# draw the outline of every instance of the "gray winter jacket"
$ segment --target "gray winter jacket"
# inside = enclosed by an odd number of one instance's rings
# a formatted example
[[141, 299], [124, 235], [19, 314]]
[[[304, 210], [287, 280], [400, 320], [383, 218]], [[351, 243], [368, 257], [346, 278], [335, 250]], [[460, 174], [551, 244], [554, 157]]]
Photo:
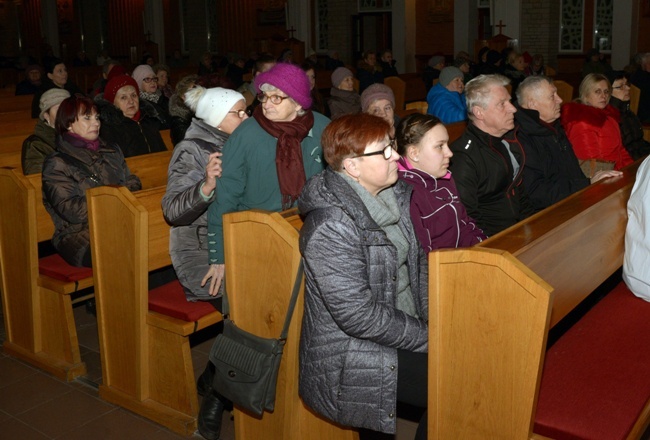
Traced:
[[373, 220], [358, 195], [340, 175], [329, 168], [308, 181], [299, 200], [299, 209], [306, 218], [300, 234], [300, 248], [305, 261], [306, 285], [300, 349], [300, 377], [299, 392], [304, 402], [316, 412], [342, 425], [367, 428], [393, 434], [396, 428], [397, 348], [422, 353], [428, 351], [428, 305], [426, 256], [416, 238], [409, 214], [411, 186], [399, 180], [393, 188], [401, 211], [399, 225], [410, 244], [407, 260], [411, 288], [420, 320], [396, 309], [397, 250], [380, 227]]
[[205, 180], [205, 170], [210, 154], [220, 151], [229, 135], [210, 126], [195, 117], [185, 135], [185, 139], [175, 146], [168, 170], [168, 179], [166, 192], [162, 200], [163, 213], [167, 221], [173, 226], [170, 233], [170, 254], [175, 271], [189, 301], [215, 299], [208, 294], [209, 284], [202, 288], [201, 281], [209, 269], [207, 243], [207, 208], [215, 197], [215, 192], [206, 200], [199, 191]]

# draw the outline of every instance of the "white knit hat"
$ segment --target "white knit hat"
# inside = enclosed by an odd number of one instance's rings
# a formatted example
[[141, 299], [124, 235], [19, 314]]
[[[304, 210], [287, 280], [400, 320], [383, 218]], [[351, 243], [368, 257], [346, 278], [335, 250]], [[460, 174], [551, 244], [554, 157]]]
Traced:
[[195, 86], [187, 91], [184, 96], [186, 105], [195, 113], [196, 117], [202, 120], [212, 127], [218, 127], [229, 112], [237, 102], [244, 99], [242, 94], [233, 90], [218, 87], [207, 89], [200, 86]]

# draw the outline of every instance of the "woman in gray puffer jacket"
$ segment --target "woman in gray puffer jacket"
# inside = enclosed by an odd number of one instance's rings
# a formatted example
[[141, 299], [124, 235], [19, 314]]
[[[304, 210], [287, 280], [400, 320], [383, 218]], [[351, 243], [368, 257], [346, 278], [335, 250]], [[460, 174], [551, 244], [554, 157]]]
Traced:
[[[330, 123], [323, 133], [322, 146], [329, 168], [309, 180], [299, 200], [299, 209], [306, 217], [300, 235], [300, 249], [305, 261], [306, 284], [300, 350], [300, 376], [299, 391], [304, 403], [321, 415], [343, 425], [390, 433], [396, 432], [396, 401], [426, 408], [427, 399], [428, 303], [426, 257], [416, 237], [409, 215], [411, 187], [397, 179], [397, 154], [388, 135], [390, 128], [387, 122], [376, 116], [361, 114], [344, 116]], [[426, 438], [426, 411], [416, 434], [416, 439]]]
[[238, 92], [221, 88], [206, 89], [196, 85], [185, 93], [185, 103], [196, 115], [186, 133], [184, 139], [175, 148], [169, 165], [167, 188], [162, 201], [163, 212], [166, 219], [172, 226], [170, 237], [170, 254], [175, 271], [189, 301], [216, 299], [208, 294], [208, 287], [202, 286], [202, 279], [209, 270], [207, 240], [207, 208], [216, 196], [216, 180], [221, 174], [221, 149], [231, 133], [247, 117], [244, 97]]

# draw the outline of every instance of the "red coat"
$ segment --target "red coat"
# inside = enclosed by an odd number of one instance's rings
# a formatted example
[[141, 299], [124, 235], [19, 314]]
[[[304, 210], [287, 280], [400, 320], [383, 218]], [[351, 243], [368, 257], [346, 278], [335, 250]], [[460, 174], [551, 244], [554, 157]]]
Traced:
[[579, 160], [594, 159], [615, 162], [615, 169], [619, 170], [634, 161], [623, 146], [619, 125], [620, 115], [618, 110], [608, 104], [605, 109], [601, 109], [576, 102], [570, 102], [562, 105], [561, 122], [572, 145], [576, 156]]

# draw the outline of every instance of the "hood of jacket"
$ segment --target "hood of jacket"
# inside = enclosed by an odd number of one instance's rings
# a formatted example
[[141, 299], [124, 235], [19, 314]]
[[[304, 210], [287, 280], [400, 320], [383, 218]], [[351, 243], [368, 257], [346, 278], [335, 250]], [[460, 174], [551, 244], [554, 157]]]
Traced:
[[615, 119], [617, 123], [620, 121], [620, 113], [617, 109], [610, 105], [608, 105], [603, 109], [601, 109], [577, 102], [570, 102], [562, 105], [561, 114], [561, 119], [563, 124], [569, 124], [575, 122], [584, 122], [592, 126], [601, 127], [605, 124], [607, 117], [611, 117]]
[[176, 117], [188, 120], [192, 118], [193, 112], [186, 106], [181, 98], [178, 94], [174, 93], [170, 98], [169, 103], [169, 112], [171, 116]]
[[194, 117], [186, 132], [185, 138], [184, 140], [194, 139], [196, 138], [204, 140], [209, 143], [219, 147], [220, 148], [213, 151], [221, 151], [221, 148], [228, 138], [228, 134], [209, 125], [202, 120]]

